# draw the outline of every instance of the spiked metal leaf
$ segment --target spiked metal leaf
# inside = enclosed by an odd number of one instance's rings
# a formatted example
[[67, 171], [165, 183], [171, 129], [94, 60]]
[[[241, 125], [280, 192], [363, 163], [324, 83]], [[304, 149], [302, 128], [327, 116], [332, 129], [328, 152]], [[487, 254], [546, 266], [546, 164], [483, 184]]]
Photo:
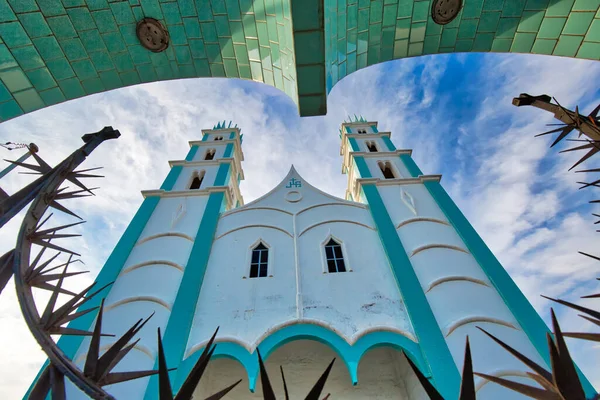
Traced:
[[259, 349], [256, 349], [257, 352], [259, 364], [263, 397], [264, 400], [275, 400], [276, 398], [273, 390], [261, 356]]
[[305, 400], [319, 400], [319, 397], [324, 387], [329, 374], [336, 359], [334, 358], [330, 363], [319, 379], [315, 384], [311, 390], [306, 397]]
[[476, 395], [473, 374], [472, 360], [469, 341], [468, 336], [467, 336], [466, 340], [464, 361], [463, 370], [459, 400], [476, 400]]
[[282, 366], [280, 366], [280, 370], [282, 378], [284, 390], [285, 398], [285, 400], [289, 400], [289, 396], [288, 391], [284, 374]]
[[444, 400], [440, 393], [437, 390], [429, 381], [412, 361], [404, 352], [403, 353], [411, 368], [417, 377], [421, 384], [423, 388], [431, 400]]

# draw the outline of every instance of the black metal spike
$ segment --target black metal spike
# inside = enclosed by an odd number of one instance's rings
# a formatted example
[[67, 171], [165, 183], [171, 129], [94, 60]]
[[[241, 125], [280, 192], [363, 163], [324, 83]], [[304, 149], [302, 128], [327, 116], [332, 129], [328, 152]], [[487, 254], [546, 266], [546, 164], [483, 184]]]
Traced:
[[565, 332], [562, 336], [569, 337], [579, 339], [587, 340], [589, 341], [600, 342], [600, 333], [587, 333], [569, 332]]
[[551, 307], [551, 315], [555, 339], [558, 357], [552, 358], [553, 374], [556, 385], [565, 398], [576, 400], [586, 400], [585, 394], [581, 384], [573, 361], [567, 347], [555, 314]]
[[109, 366], [113, 364], [114, 359], [118, 356], [119, 353], [127, 344], [143, 327], [153, 316], [154, 312], [145, 320], [140, 319], [113, 344], [110, 347], [98, 360], [94, 377], [96, 380], [100, 380], [110, 372]]
[[13, 267], [12, 269], [14, 250], [10, 250], [0, 257], [0, 295], [13, 274]]
[[239, 380], [228, 387], [206, 398], [205, 400], [218, 400], [222, 398], [226, 395], [242, 381], [242, 379]]
[[600, 312], [569, 302], [560, 299], [556, 299], [552, 298], [542, 295], [542, 297], [547, 298], [545, 299], [551, 300], [569, 307], [585, 313], [597, 319], [600, 319]]
[[63, 373], [57, 368], [51, 364], [49, 367], [51, 391], [51, 396], [53, 400], [65, 400], [66, 398], [65, 386], [64, 377]]
[[45, 172], [49, 172], [53, 168], [48, 164], [35, 152], [30, 152], [31, 156], [35, 159], [43, 170]]
[[[62, 253], [58, 252], [48, 260], [44, 262], [38, 267], [37, 265], [40, 260], [46, 249], [45, 247], [42, 247], [38, 254], [25, 273], [26, 277], [30, 279], [42, 273], [46, 267], [58, 257]], [[59, 267], [63, 265], [59, 265]]]
[[79, 221], [83, 219], [78, 215], [55, 200], [53, 200], [49, 202], [49, 207], [51, 207], [57, 210], [72, 216], [79, 219]]
[[575, 129], [575, 127], [573, 126], [568, 126], [564, 128], [563, 128], [561, 133], [560, 134], [551, 145], [550, 147], [554, 147], [557, 144]]
[[46, 325], [48, 321], [51, 317], [55, 307], [58, 297], [59, 293], [59, 289], [60, 289], [64, 280], [65, 274], [67, 273], [68, 265], [65, 265], [62, 275], [58, 280], [56, 284], [55, 291], [54, 289], [49, 300], [40, 319], [40, 324]]
[[600, 257], [599, 257], [592, 255], [589, 254], [584, 252], [578, 251], [578, 253], [594, 259], [598, 261], [600, 261]]
[[106, 376], [102, 381], [101, 386], [111, 385], [145, 377], [154, 375], [158, 372], [154, 370], [148, 370], [144, 371], [122, 372], [110, 373]]
[[515, 382], [502, 378], [497, 377], [490, 375], [475, 372], [474, 374], [495, 383], [519, 393], [535, 399], [542, 400], [564, 400], [561, 396], [555, 393], [546, 390]]
[[421, 384], [423, 388], [431, 400], [444, 400], [440, 393], [437, 390], [429, 381], [412, 361], [404, 352], [401, 353], [404, 354], [406, 360], [408, 361], [409, 365], [417, 377]]
[[533, 137], [539, 137], [545, 135], [550, 134], [561, 131], [567, 126], [565, 125], [561, 126], [563, 127], [558, 128], [548, 131], [538, 134], [537, 134]]
[[211, 357], [214, 350], [213, 344], [219, 329], [219, 326], [217, 328], [208, 342], [198, 360], [187, 377], [176, 396], [175, 395], [175, 400], [183, 400], [191, 398], [194, 390], [198, 384]]
[[467, 335], [466, 340], [464, 362], [463, 369], [459, 399], [460, 400], [476, 400], [476, 394], [473, 376], [472, 358], [471, 355], [469, 340]]
[[324, 387], [329, 374], [336, 359], [334, 358], [323, 373], [306, 397], [305, 400], [319, 400], [319, 397]]
[[104, 303], [104, 299], [102, 299], [96, 320], [93, 333], [88, 350], [85, 363], [83, 373], [88, 377], [93, 378], [96, 374], [96, 369], [99, 356], [100, 346], [100, 340], [102, 321]]
[[497, 343], [519, 360], [530, 368], [543, 378], [549, 383], [553, 382], [552, 374], [541, 366], [515, 349], [493, 335], [478, 326], [476, 327]]
[[256, 350], [258, 357], [260, 372], [262, 389], [263, 393], [263, 400], [275, 400], [276, 398], [273, 390], [260, 353], [258, 347]]
[[280, 370], [283, 383], [285, 398], [285, 400], [289, 400], [289, 396], [287, 387], [284, 372], [282, 367], [280, 364]]
[[159, 400], [174, 400], [168, 372], [168, 369], [165, 356], [160, 332], [160, 328], [158, 328], [158, 361], [159, 391]]

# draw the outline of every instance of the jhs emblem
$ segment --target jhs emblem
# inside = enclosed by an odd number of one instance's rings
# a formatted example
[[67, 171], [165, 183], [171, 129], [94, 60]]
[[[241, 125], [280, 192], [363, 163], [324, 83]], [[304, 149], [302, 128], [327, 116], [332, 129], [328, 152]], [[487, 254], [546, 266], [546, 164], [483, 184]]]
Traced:
[[291, 178], [291, 179], [288, 184], [285, 188], [298, 188], [302, 187], [302, 182], [299, 180], [294, 179], [296, 178]]

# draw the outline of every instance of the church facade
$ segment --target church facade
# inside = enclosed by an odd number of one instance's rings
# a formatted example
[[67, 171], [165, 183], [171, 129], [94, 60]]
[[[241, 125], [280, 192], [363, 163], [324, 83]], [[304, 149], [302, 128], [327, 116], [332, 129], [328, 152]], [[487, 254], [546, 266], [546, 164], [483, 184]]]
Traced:
[[[484, 328], [541, 365], [549, 365], [545, 338], [547, 327], [439, 183], [441, 175], [423, 175], [411, 157], [411, 151], [395, 149], [388, 132], [378, 132], [377, 123], [360, 120], [343, 123], [340, 130], [342, 171], [349, 178], [345, 199], [336, 198], [310, 185], [293, 167], [279, 185], [257, 200], [245, 205], [238, 185], [244, 177], [241, 130], [220, 124], [210, 130], [203, 130], [201, 141], [192, 141], [186, 159], [170, 162], [171, 170], [160, 189], [144, 191], [145, 200], [97, 278], [99, 284], [115, 281], [105, 299], [103, 332], [121, 334], [140, 318], [155, 314], [139, 334], [140, 340], [116, 369], [132, 371], [156, 368], [157, 356], [156, 330], [161, 329], [165, 351], [174, 389], [180, 386], [215, 329], [219, 327], [215, 356], [197, 390], [198, 398], [204, 398], [241, 378], [245, 381], [226, 397], [234, 399], [262, 398], [256, 349], [261, 351], [276, 392], [284, 393], [278, 366], [284, 369], [291, 398], [303, 397], [333, 357], [338, 357], [324, 390], [334, 398], [353, 399], [376, 398], [422, 399], [428, 398], [401, 353], [405, 353], [448, 399], [457, 398], [467, 335], [472, 347], [474, 371], [534, 383], [526, 375], [526, 367], [477, 329]], [[118, 399], [158, 399], [157, 378], [151, 377], [107, 387]], [[58, 345], [78, 362], [83, 364], [89, 343], [80, 337], [62, 337]], [[518, 394], [476, 377], [479, 399], [517, 398]], [[101, 349], [106, 349], [116, 338], [103, 337]], [[79, 398], [72, 386], [68, 398]]]

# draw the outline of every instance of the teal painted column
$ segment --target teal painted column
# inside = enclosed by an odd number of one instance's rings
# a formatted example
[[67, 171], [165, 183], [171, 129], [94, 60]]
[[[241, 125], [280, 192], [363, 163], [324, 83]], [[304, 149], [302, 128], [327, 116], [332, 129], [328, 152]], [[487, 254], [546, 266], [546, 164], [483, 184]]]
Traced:
[[[503, 299], [508, 308], [517, 320], [532, 343], [542, 358], [550, 365], [550, 359], [547, 344], [546, 333], [550, 332], [547, 326], [491, 251], [447, 193], [439, 182], [427, 181], [424, 185], [461, 238], [475, 259]], [[422, 172], [411, 157], [405, 154], [400, 156], [402, 161], [413, 177], [418, 177]], [[589, 381], [578, 368], [578, 373], [586, 392], [586, 396], [590, 398], [595, 396], [596, 392]]]
[[385, 143], [388, 148], [389, 151], [394, 151], [397, 149], [391, 141], [389, 137], [385, 136], [383, 136], [382, 139], [384, 143]]
[[[520, 325], [540, 355], [548, 365], [551, 365], [546, 336], [550, 331], [543, 320], [535, 310], [504, 268], [499, 262], [444, 189], [439, 182], [428, 181], [423, 183], [457, 232], [471, 253], [487, 276], [503, 299], [505, 303]], [[596, 395], [596, 391], [581, 371], [577, 367], [579, 376], [588, 398], [592, 398]]]
[[[220, 213], [221, 205], [224, 201], [224, 191], [210, 194], [181, 282], [163, 337], [163, 343], [167, 364], [171, 368], [179, 366], [183, 358], [192, 324], [198, 298], [203, 281]], [[146, 400], [158, 400], [158, 376], [151, 376], [145, 395]], [[170, 372], [171, 382], [178, 382], [175, 371]], [[158, 368], [157, 361], [154, 368]]]
[[[163, 343], [167, 365], [171, 368], [181, 366], [193, 320], [196, 306], [205, 274], [220, 213], [224, 210], [225, 198], [225, 192], [217, 192], [209, 195], [206, 207], [181, 281], [163, 337]], [[215, 180], [214, 186], [226, 186], [230, 178], [230, 164], [226, 163], [219, 166]], [[158, 380], [157, 376], [152, 376], [146, 389], [145, 400], [158, 400]], [[174, 383], [173, 390], [177, 391], [185, 379], [178, 376], [175, 370], [170, 373], [171, 382]], [[231, 157], [233, 150], [233, 143], [228, 143], [224, 153], [224, 158]], [[154, 369], [158, 368], [157, 360]]]
[[[160, 197], [149, 197], [144, 200], [96, 278], [96, 289], [104, 286], [116, 280], [138, 239], [159, 202]], [[80, 336], [63, 335], [57, 343], [59, 348], [72, 360], [85, 337]], [[89, 330], [96, 317], [96, 313], [92, 312], [70, 322], [67, 326], [74, 329]], [[182, 167], [175, 166], [171, 168], [161, 187], [164, 190], [171, 190], [179, 176]], [[102, 299], [107, 296], [109, 292], [105, 292], [105, 296], [97, 295], [76, 311], [83, 311], [100, 305]], [[46, 361], [27, 391], [24, 397], [25, 400], [49, 361]], [[186, 157], [186, 161], [191, 161], [198, 150], [198, 146], [192, 146]]]
[[377, 129], [376, 125], [371, 125], [371, 127], [374, 133], [378, 133], [378, 129]]
[[444, 338], [404, 248], [394, 225], [376, 186], [372, 184], [362, 185], [362, 187], [382, 243], [414, 329], [425, 361], [429, 367], [436, 387], [445, 399], [457, 399], [460, 386], [460, 375]]

